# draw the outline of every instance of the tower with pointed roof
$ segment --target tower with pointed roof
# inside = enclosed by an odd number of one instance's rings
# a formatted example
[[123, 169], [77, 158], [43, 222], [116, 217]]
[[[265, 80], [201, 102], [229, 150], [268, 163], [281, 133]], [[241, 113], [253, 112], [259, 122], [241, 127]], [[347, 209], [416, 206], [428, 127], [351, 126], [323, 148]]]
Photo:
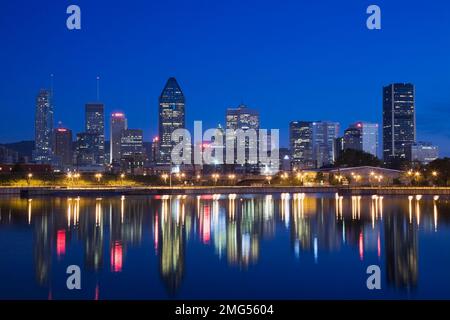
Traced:
[[168, 78], [168, 80], [159, 98], [159, 119], [158, 123], [159, 127], [159, 155], [158, 164], [171, 164], [171, 153], [174, 143], [171, 139], [172, 134], [176, 129], [185, 128], [185, 98], [181, 89], [177, 81], [174, 77]]

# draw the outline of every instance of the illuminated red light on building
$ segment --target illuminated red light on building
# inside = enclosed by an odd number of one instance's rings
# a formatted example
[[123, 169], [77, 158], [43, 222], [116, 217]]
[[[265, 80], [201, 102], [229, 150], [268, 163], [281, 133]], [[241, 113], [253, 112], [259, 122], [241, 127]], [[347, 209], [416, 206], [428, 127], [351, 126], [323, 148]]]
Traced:
[[125, 116], [124, 115], [123, 113], [113, 113], [112, 116], [113, 117], [121, 118]]
[[57, 241], [56, 246], [57, 256], [59, 257], [65, 254], [66, 236], [66, 231], [63, 229], [57, 231]]
[[159, 137], [157, 136], [155, 137], [154, 137], [153, 141], [155, 142], [159, 141]]
[[123, 249], [122, 245], [119, 241], [115, 241], [112, 247], [111, 248], [111, 262], [110, 260], [111, 268], [112, 272], [120, 272], [122, 271], [123, 255]]
[[60, 132], [66, 132], [69, 131], [65, 128], [58, 128], [57, 131]]

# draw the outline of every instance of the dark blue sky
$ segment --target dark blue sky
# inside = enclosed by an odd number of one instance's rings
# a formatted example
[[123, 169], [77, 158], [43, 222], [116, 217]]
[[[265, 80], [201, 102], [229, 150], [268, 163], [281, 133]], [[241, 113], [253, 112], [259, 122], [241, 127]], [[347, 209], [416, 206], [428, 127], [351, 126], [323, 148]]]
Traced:
[[[450, 101], [450, 0], [421, 1], [401, 0], [292, 1], [184, 0], [159, 1], [153, 0], [110, 1], [102, 0], [47, 0], [31, 1], [1, 0], [0, 5], [0, 101], [2, 112], [0, 119], [0, 143], [33, 138], [34, 100], [39, 88], [49, 86], [49, 73], [55, 73], [55, 119], [76, 132], [83, 131], [84, 103], [96, 99], [96, 74], [101, 76], [101, 100], [105, 103], [107, 112], [124, 111], [127, 115], [130, 128], [143, 128], [147, 140], [157, 132], [157, 99], [168, 77], [175, 76], [183, 89], [187, 101], [186, 110], [188, 127], [196, 120], [204, 120], [204, 126], [211, 127], [224, 122], [225, 108], [243, 103], [260, 110], [262, 127], [282, 129], [282, 145], [287, 143], [289, 120], [332, 120], [341, 122], [342, 128], [357, 120], [381, 122], [381, 98], [382, 86], [392, 82], [413, 82], [416, 86], [418, 139], [433, 141], [441, 147], [441, 155], [450, 155], [450, 124], [448, 120]], [[66, 7], [71, 4], [80, 5], [82, 13], [82, 31], [69, 31], [66, 27]], [[371, 4], [380, 5], [382, 12], [382, 31], [371, 31], [366, 28], [366, 8]]]

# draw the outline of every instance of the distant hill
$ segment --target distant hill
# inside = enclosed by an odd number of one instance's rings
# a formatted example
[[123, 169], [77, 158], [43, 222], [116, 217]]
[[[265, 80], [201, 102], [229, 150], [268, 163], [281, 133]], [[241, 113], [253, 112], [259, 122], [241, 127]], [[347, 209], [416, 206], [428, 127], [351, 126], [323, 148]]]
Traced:
[[0, 145], [1, 145], [11, 150], [18, 152], [20, 158], [21, 157], [28, 157], [30, 160], [32, 156], [32, 152], [34, 148], [34, 141], [20, 141], [20, 142], [1, 144]]

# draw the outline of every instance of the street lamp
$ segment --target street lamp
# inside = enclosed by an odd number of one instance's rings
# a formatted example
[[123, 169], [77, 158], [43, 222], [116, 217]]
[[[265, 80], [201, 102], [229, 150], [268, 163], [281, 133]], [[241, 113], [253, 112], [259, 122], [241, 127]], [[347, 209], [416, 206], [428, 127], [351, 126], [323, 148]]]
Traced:
[[102, 176], [102, 174], [101, 173], [97, 173], [96, 175], [95, 173], [95, 178], [96, 178], [98, 183], [100, 183]]
[[70, 172], [67, 173], [67, 177], [71, 183], [72, 182], [73, 182], [74, 175]]
[[31, 181], [30, 181], [33, 176], [32, 173], [28, 173], [27, 178], [27, 182], [29, 186], [30, 184]]
[[266, 176], [266, 181], [267, 179], [269, 186], [271, 183], [272, 177], [270, 176]]
[[230, 174], [228, 177], [231, 183], [233, 182], [236, 177], [236, 175], [234, 174]]
[[220, 176], [219, 174], [215, 173], [216, 174], [212, 174], [212, 178], [214, 179], [215, 186], [216, 185], [218, 180]]
[[126, 174], [122, 173], [120, 175], [122, 186], [124, 183], [124, 181], [125, 175]]
[[165, 184], [167, 183], [168, 176], [169, 175], [165, 173], [161, 175], [162, 179], [163, 179]]
[[77, 184], [80, 177], [80, 173], [75, 173], [74, 176], [75, 180], [76, 178]]

